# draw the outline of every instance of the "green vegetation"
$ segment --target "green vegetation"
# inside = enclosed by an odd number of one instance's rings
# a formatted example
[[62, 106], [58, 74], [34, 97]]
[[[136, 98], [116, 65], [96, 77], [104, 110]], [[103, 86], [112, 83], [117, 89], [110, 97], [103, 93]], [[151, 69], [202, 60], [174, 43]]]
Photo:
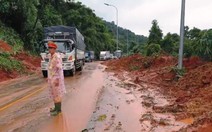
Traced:
[[[107, 22], [96, 16], [93, 10], [87, 7], [80, 2], [66, 2], [62, 0], [2, 0], [0, 2], [0, 21], [1, 19], [0, 28], [0, 39], [4, 40], [13, 46], [15, 54], [16, 53], [24, 48], [32, 53], [36, 53], [39, 48], [38, 44], [43, 38], [43, 28], [47, 26], [60, 25], [75, 26], [83, 34], [85, 38], [85, 42], [87, 46], [87, 50], [91, 50], [95, 51], [96, 55], [99, 56], [99, 51], [104, 50], [116, 51], [116, 25], [112, 22]], [[179, 35], [170, 33], [163, 35], [163, 33], [159, 26], [158, 20], [153, 20], [151, 29], [149, 30], [149, 34], [148, 38], [144, 36], [140, 35], [136, 35], [132, 32], [126, 29], [119, 27], [119, 48], [125, 53], [129, 50], [129, 54], [140, 53], [144, 55], [154, 55], [160, 53], [160, 52], [170, 54], [176, 56], [178, 55], [179, 39]], [[206, 30], [201, 30], [197, 28], [190, 29], [186, 25], [185, 30], [185, 37], [184, 56], [189, 57], [193, 55], [197, 55], [206, 60], [212, 60], [212, 29]], [[127, 37], [129, 44], [127, 47]]]
[[153, 20], [152, 22], [152, 26], [149, 32], [150, 33], [148, 38], [148, 42], [146, 43], [150, 44], [154, 43], [155, 44], [161, 44], [162, 38], [163, 37], [162, 30], [159, 28], [157, 20]]
[[24, 44], [20, 37], [19, 36], [16, 31], [15, 32], [12, 28], [6, 27], [0, 20], [0, 40], [3, 40], [9, 44], [13, 47], [13, 54], [17, 54], [16, 53], [23, 50], [23, 46]]
[[[32, 53], [35, 53], [39, 46], [38, 44], [43, 38], [43, 28], [47, 26], [60, 25], [74, 26], [79, 29], [79, 31], [83, 34], [85, 38], [85, 42], [87, 46], [87, 50], [94, 50], [97, 56], [100, 50], [108, 50], [115, 51], [115, 41], [112, 34], [108, 30], [103, 20], [95, 15], [91, 9], [79, 2], [66, 2], [63, 0], [9, 0], [11, 1], [6, 0], [2, 0], [0, 3], [0, 20], [7, 26], [12, 28], [19, 34], [22, 39], [24, 48]], [[19, 49], [19, 46], [15, 46], [15, 49]], [[14, 42], [9, 42], [7, 43], [11, 44]]]
[[[162, 31], [159, 26], [157, 20], [153, 20], [151, 29], [150, 29], [147, 43], [141, 46], [135, 46], [135, 47], [131, 49], [137, 53], [140, 53], [149, 56], [153, 55], [157, 55], [161, 53], [166, 53], [174, 56], [178, 56], [179, 45], [180, 41], [180, 37], [178, 34], [174, 33], [175, 34], [168, 33], [163, 37], [162, 38], [163, 34]], [[207, 61], [212, 61], [212, 29], [206, 30], [201, 30], [197, 28], [189, 29], [188, 25], [185, 28], [185, 32], [184, 51], [184, 57], [197, 56], [198, 56]]]
[[160, 53], [161, 51], [161, 46], [158, 44], [154, 44], [152, 43], [147, 46], [147, 50], [146, 55], [149, 56], [156, 55]]
[[12, 59], [9, 53], [1, 53], [0, 56], [0, 69], [2, 69], [9, 72], [13, 70], [17, 70], [15, 71], [21, 72], [23, 70], [23, 66], [22, 63], [14, 59]]
[[11, 28], [7, 27], [3, 24], [0, 21], [0, 40], [2, 40], [6, 42], [11, 45], [12, 49], [12, 52], [4, 52], [0, 51], [0, 69], [2, 69], [9, 72], [13, 70], [20, 72], [24, 69], [22, 63], [12, 58], [11, 55], [14, 55], [23, 50], [23, 42], [20, 38], [18, 34]]
[[107, 116], [104, 114], [105, 115], [100, 115], [97, 120], [98, 121], [102, 121], [106, 120]]
[[[128, 48], [129, 54], [131, 54], [138, 53], [144, 51], [141, 49], [145, 49], [143, 47], [144, 45], [147, 41], [147, 37], [146, 37], [142, 35], [137, 35], [129, 30], [125, 29], [121, 28], [123, 27], [118, 27], [119, 37], [119, 48], [125, 53], [127, 53], [127, 36], [128, 38], [128, 45], [129, 43]], [[114, 41], [116, 42], [116, 34], [117, 24], [116, 26], [114, 22], [108, 22], [104, 21], [106, 25], [106, 26], [109, 30], [109, 31], [113, 36]]]
[[180, 69], [177, 67], [172, 67], [171, 69], [176, 75], [177, 79], [183, 76], [184, 76], [185, 72], [186, 74], [186, 69], [182, 68], [184, 69]]

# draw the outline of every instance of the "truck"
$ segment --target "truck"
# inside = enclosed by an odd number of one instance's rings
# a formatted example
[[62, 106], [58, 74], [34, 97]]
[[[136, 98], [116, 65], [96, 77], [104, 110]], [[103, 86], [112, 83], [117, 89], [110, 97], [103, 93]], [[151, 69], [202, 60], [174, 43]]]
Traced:
[[86, 51], [85, 56], [85, 62], [92, 62], [93, 61], [95, 57], [94, 56], [94, 51]]
[[63, 65], [62, 63], [63, 70], [65, 75], [67, 74], [73, 76], [77, 70], [81, 71], [83, 68], [84, 63], [85, 59], [85, 50], [86, 46], [84, 42], [84, 38], [82, 34], [79, 32], [77, 28], [73, 27], [58, 25], [60, 26], [56, 26], [46, 27], [44, 29], [44, 38], [40, 45], [41, 49], [41, 53], [40, 54], [42, 59], [41, 62], [41, 69], [44, 77], [47, 77], [48, 75], [48, 66], [50, 55], [48, 51], [48, 41], [53, 41], [57, 46], [57, 52], [59, 52], [61, 56]]
[[121, 58], [122, 56], [122, 51], [120, 50], [116, 50], [114, 53], [114, 54], [116, 57], [117, 58]]
[[100, 60], [106, 60], [110, 59], [110, 51], [100, 51]]

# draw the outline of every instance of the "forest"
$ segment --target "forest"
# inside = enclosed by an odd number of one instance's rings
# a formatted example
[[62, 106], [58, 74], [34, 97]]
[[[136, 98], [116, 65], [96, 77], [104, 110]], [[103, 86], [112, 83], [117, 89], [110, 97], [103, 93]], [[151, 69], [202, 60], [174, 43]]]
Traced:
[[[108, 22], [97, 16], [92, 9], [84, 5], [80, 2], [66, 2], [62, 0], [0, 0], [0, 39], [5, 41], [17, 49], [17, 51], [23, 49], [28, 51], [33, 54], [39, 54], [39, 43], [43, 38], [43, 28], [48, 26], [61, 25], [73, 26], [79, 29], [85, 38], [85, 42], [88, 50], [93, 50], [98, 57], [100, 50], [108, 50], [112, 52], [116, 50], [116, 26], [114, 22]], [[163, 34], [162, 29], [160, 29], [158, 20], [153, 20], [151, 29], [149, 31], [149, 36], [137, 35], [130, 30], [119, 27], [119, 48], [123, 51], [124, 55], [138, 53], [148, 56], [163, 53], [165, 53], [177, 56], [179, 47], [179, 35], [176, 33], [171, 33]], [[184, 56], [187, 57], [194, 55], [199, 56], [204, 59], [208, 60], [212, 60], [212, 29], [208, 29], [202, 30], [195, 27], [191, 28], [187, 26], [185, 28], [185, 35]]]

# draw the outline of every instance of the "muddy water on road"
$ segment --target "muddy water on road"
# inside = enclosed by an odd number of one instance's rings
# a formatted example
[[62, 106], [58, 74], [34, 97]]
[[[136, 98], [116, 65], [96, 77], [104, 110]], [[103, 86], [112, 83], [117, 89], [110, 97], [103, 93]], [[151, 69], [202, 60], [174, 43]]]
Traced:
[[96, 108], [96, 110], [88, 126], [88, 131], [102, 132], [103, 131], [124, 131], [139, 132], [140, 130], [140, 125], [139, 120], [141, 111], [145, 111], [146, 110], [141, 107], [140, 108], [140, 103], [131, 93], [130, 95], [130, 91], [119, 87], [122, 87], [117, 83], [117, 79], [115, 82], [114, 78], [108, 78], [104, 88], [102, 97], [100, 99]]
[[[113, 74], [104, 72], [104, 67], [97, 62], [86, 64], [86, 65], [84, 70], [73, 77], [66, 77], [65, 82], [67, 93], [64, 98], [62, 104], [62, 114], [55, 117], [49, 116], [49, 109], [53, 102], [47, 98], [48, 90], [46, 89], [39, 93], [12, 106], [8, 109], [0, 113], [0, 130], [22, 132], [80, 132], [84, 130], [91, 132], [100, 132], [104, 131], [115, 132], [166, 132], [177, 131], [186, 125], [185, 123], [175, 121], [174, 117], [172, 115], [164, 113], [155, 113], [152, 109], [153, 106], [163, 106], [169, 103], [161, 94], [151, 89], [151, 86], [144, 84], [141, 86], [133, 83], [124, 75], [125, 79], [121, 81], [119, 79], [115, 78]], [[41, 83], [40, 85], [45, 85], [45, 83]]]
[[130, 79], [126, 78], [123, 82], [114, 77], [110, 74], [108, 74], [108, 77], [103, 85], [104, 85], [103, 91], [101, 96], [96, 107], [96, 110], [93, 115], [87, 127], [87, 131], [92, 132], [100, 132], [104, 131], [115, 132], [166, 132], [178, 131], [181, 128], [185, 126], [186, 124], [179, 122], [175, 121], [174, 116], [164, 113], [163, 114], [155, 113], [152, 109], [152, 105], [162, 106], [168, 104], [168, 101], [159, 93], [150, 89], [148, 85], [143, 84], [143, 86], [140, 86], [129, 81]]
[[[85, 69], [81, 72], [79, 72], [73, 77], [65, 77], [65, 84], [67, 89], [67, 93], [63, 100], [62, 108], [63, 114], [52, 118], [49, 114], [49, 108], [53, 106], [52, 100], [48, 98], [48, 93], [47, 84], [45, 81], [45, 79], [40, 76], [36, 76], [31, 78], [27, 78], [19, 80], [14, 80], [7, 83], [2, 84], [0, 98], [1, 102], [5, 103], [5, 101], [10, 102], [11, 101], [7, 99], [13, 99], [14, 103], [10, 104], [5, 110], [0, 111], [0, 132], [14, 131], [17, 132], [37, 132], [41, 131], [48, 132], [46, 131], [55, 132], [76, 132], [80, 131], [85, 128], [90, 117], [95, 107], [98, 96], [102, 87], [102, 82], [104, 79], [104, 74], [102, 71], [104, 67], [95, 62], [96, 63], [90, 63], [85, 65]], [[44, 88], [35, 94], [28, 96], [33, 91], [39, 88]], [[19, 101], [15, 99], [20, 96], [24, 98]], [[29, 97], [25, 98], [27, 96]]]
[[48, 132], [46, 131], [53, 132], [79, 132], [86, 128], [88, 122], [95, 108], [98, 97], [101, 92], [103, 81], [104, 83], [104, 75], [103, 68], [102, 66], [98, 66], [94, 72], [86, 72], [86, 70], [94, 70], [93, 67], [86, 67], [85, 71], [81, 77], [76, 77], [71, 80], [72, 84], [74, 85], [69, 85], [69, 80], [67, 79], [65, 80], [66, 82], [67, 93], [63, 101], [62, 108], [63, 113], [58, 116], [52, 118], [49, 122], [44, 124], [42, 128], [38, 131], [42, 132]]

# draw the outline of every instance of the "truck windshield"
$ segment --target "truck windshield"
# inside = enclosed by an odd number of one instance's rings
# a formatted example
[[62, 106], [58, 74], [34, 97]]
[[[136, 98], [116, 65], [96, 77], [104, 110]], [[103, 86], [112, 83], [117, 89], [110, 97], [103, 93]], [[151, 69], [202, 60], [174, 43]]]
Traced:
[[[57, 51], [60, 52], [70, 52], [71, 51], [71, 47], [69, 43], [67, 42], [58, 41], [54, 41], [54, 42], [57, 46]], [[48, 43], [46, 42], [45, 41], [45, 46], [48, 47]], [[48, 48], [47, 47], [45, 51], [48, 52]]]
[[89, 57], [89, 53], [85, 53], [85, 57]]
[[101, 53], [100, 56], [103, 57], [107, 54], [104, 53]]

